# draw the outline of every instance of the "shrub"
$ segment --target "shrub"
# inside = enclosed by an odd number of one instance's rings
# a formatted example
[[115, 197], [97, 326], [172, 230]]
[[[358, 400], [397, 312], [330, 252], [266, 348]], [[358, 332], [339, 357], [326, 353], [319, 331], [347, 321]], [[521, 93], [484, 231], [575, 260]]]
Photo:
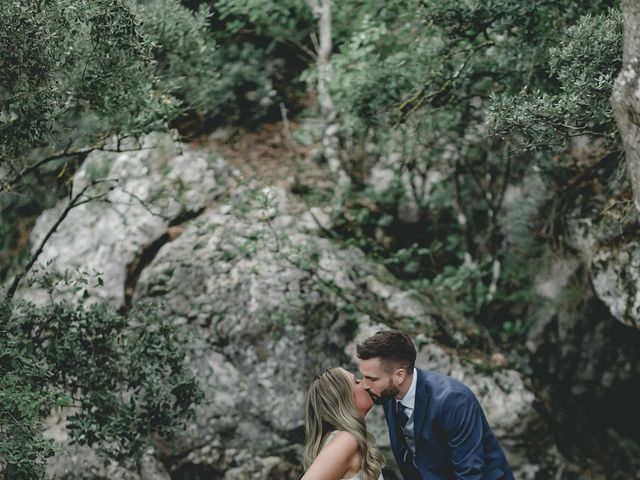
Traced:
[[192, 406], [202, 396], [197, 383], [185, 362], [185, 336], [156, 308], [149, 305], [136, 305], [126, 318], [102, 303], [87, 304], [59, 301], [43, 306], [36, 306], [27, 302], [2, 300], [0, 304], [0, 452], [0, 464], [8, 478], [29, 479], [43, 478], [45, 458], [53, 454], [53, 444], [42, 437], [43, 419], [65, 407], [72, 407], [67, 428], [73, 443], [89, 446], [125, 464], [136, 464], [149, 443], [151, 434], [170, 436], [176, 434], [193, 413]]

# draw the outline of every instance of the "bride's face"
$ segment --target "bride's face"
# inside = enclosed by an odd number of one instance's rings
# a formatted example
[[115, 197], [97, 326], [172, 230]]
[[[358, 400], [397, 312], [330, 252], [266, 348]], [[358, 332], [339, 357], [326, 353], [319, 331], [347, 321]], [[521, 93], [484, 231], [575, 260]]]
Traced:
[[349, 376], [352, 382], [352, 388], [354, 403], [357, 410], [363, 418], [373, 405], [373, 401], [371, 397], [364, 387], [360, 380], [356, 379], [353, 373], [349, 372]]

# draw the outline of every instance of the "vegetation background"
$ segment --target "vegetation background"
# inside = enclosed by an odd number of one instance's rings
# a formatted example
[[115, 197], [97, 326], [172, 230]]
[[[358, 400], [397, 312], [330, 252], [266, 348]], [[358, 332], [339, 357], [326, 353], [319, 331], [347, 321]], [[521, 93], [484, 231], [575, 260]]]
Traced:
[[[152, 434], [177, 434], [200, 397], [197, 381], [184, 362], [184, 334], [152, 306], [139, 305], [124, 313], [102, 304], [56, 301], [41, 307], [13, 297], [35, 256], [28, 236], [39, 213], [67, 197], [71, 207], [87, 201], [100, 201], [115, 184], [98, 176], [91, 195], [71, 197], [73, 175], [92, 151], [124, 151], [132, 140], [154, 131], [169, 131], [187, 143], [226, 126], [251, 134], [272, 123], [321, 118], [324, 129], [298, 132], [297, 142], [319, 145], [314, 160], [333, 175], [321, 188], [300, 177], [299, 193], [311, 204], [332, 206], [332, 238], [360, 248], [404, 282], [430, 299], [432, 314], [443, 320], [442, 340], [456, 348], [508, 351], [510, 361], [544, 392], [544, 410], [558, 425], [557, 437], [568, 453], [592, 449], [603, 437], [586, 446], [578, 438], [595, 415], [635, 450], [640, 443], [640, 424], [628, 420], [638, 399], [638, 378], [621, 384], [615, 394], [579, 396], [539, 358], [533, 358], [526, 344], [532, 326], [547, 307], [536, 293], [536, 279], [560, 257], [577, 257], [575, 219], [590, 219], [588, 231], [579, 234], [601, 244], [638, 238], [638, 218], [623, 145], [610, 99], [615, 80], [623, 65], [623, 13], [617, 2], [598, 0], [343, 0], [333, 3], [330, 20], [323, 14], [327, 1], [275, 0], [1, 0], [0, 35], [0, 278], [6, 289], [0, 304], [0, 474], [12, 479], [41, 479], [52, 445], [42, 437], [42, 420], [54, 409], [73, 406], [79, 410], [70, 426], [77, 443], [101, 447], [108, 456], [136, 464]], [[601, 304], [593, 304], [589, 266], [580, 263], [552, 308], [592, 318], [602, 314]], [[89, 284], [100, 287], [99, 273], [51, 272], [45, 268], [38, 280], [51, 290], [63, 283], [80, 291]], [[481, 329], [486, 335], [474, 345], [456, 345], [456, 328]], [[630, 473], [632, 462], [622, 454], [612, 468]], [[329, 50], [323, 50], [323, 21], [331, 26]], [[381, 185], [370, 181], [379, 171], [392, 172]], [[621, 326], [633, 340], [638, 341], [637, 329]]]

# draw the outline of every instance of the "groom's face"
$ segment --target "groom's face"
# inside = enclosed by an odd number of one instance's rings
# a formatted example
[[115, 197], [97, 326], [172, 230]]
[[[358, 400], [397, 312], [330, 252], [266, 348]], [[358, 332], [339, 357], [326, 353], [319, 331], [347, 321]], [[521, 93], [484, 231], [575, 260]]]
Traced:
[[375, 403], [379, 405], [388, 400], [395, 397], [400, 393], [396, 381], [398, 376], [396, 371], [389, 371], [378, 357], [365, 360], [359, 359], [358, 362], [360, 372], [362, 375], [362, 383], [365, 388]]

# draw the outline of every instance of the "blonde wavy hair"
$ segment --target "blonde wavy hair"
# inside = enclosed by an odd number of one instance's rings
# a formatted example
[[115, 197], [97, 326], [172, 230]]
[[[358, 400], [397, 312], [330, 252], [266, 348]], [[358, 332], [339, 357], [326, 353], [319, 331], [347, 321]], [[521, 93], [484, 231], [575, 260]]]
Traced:
[[306, 440], [303, 457], [303, 464], [305, 471], [309, 468], [321, 450], [324, 439], [332, 431], [337, 430], [349, 432], [355, 439], [363, 459], [360, 474], [364, 480], [378, 480], [385, 463], [384, 457], [375, 444], [373, 436], [367, 432], [365, 422], [356, 409], [353, 398], [352, 382], [348, 372], [342, 368], [336, 367], [325, 371], [316, 377], [310, 386], [307, 394], [305, 406], [305, 420]]

